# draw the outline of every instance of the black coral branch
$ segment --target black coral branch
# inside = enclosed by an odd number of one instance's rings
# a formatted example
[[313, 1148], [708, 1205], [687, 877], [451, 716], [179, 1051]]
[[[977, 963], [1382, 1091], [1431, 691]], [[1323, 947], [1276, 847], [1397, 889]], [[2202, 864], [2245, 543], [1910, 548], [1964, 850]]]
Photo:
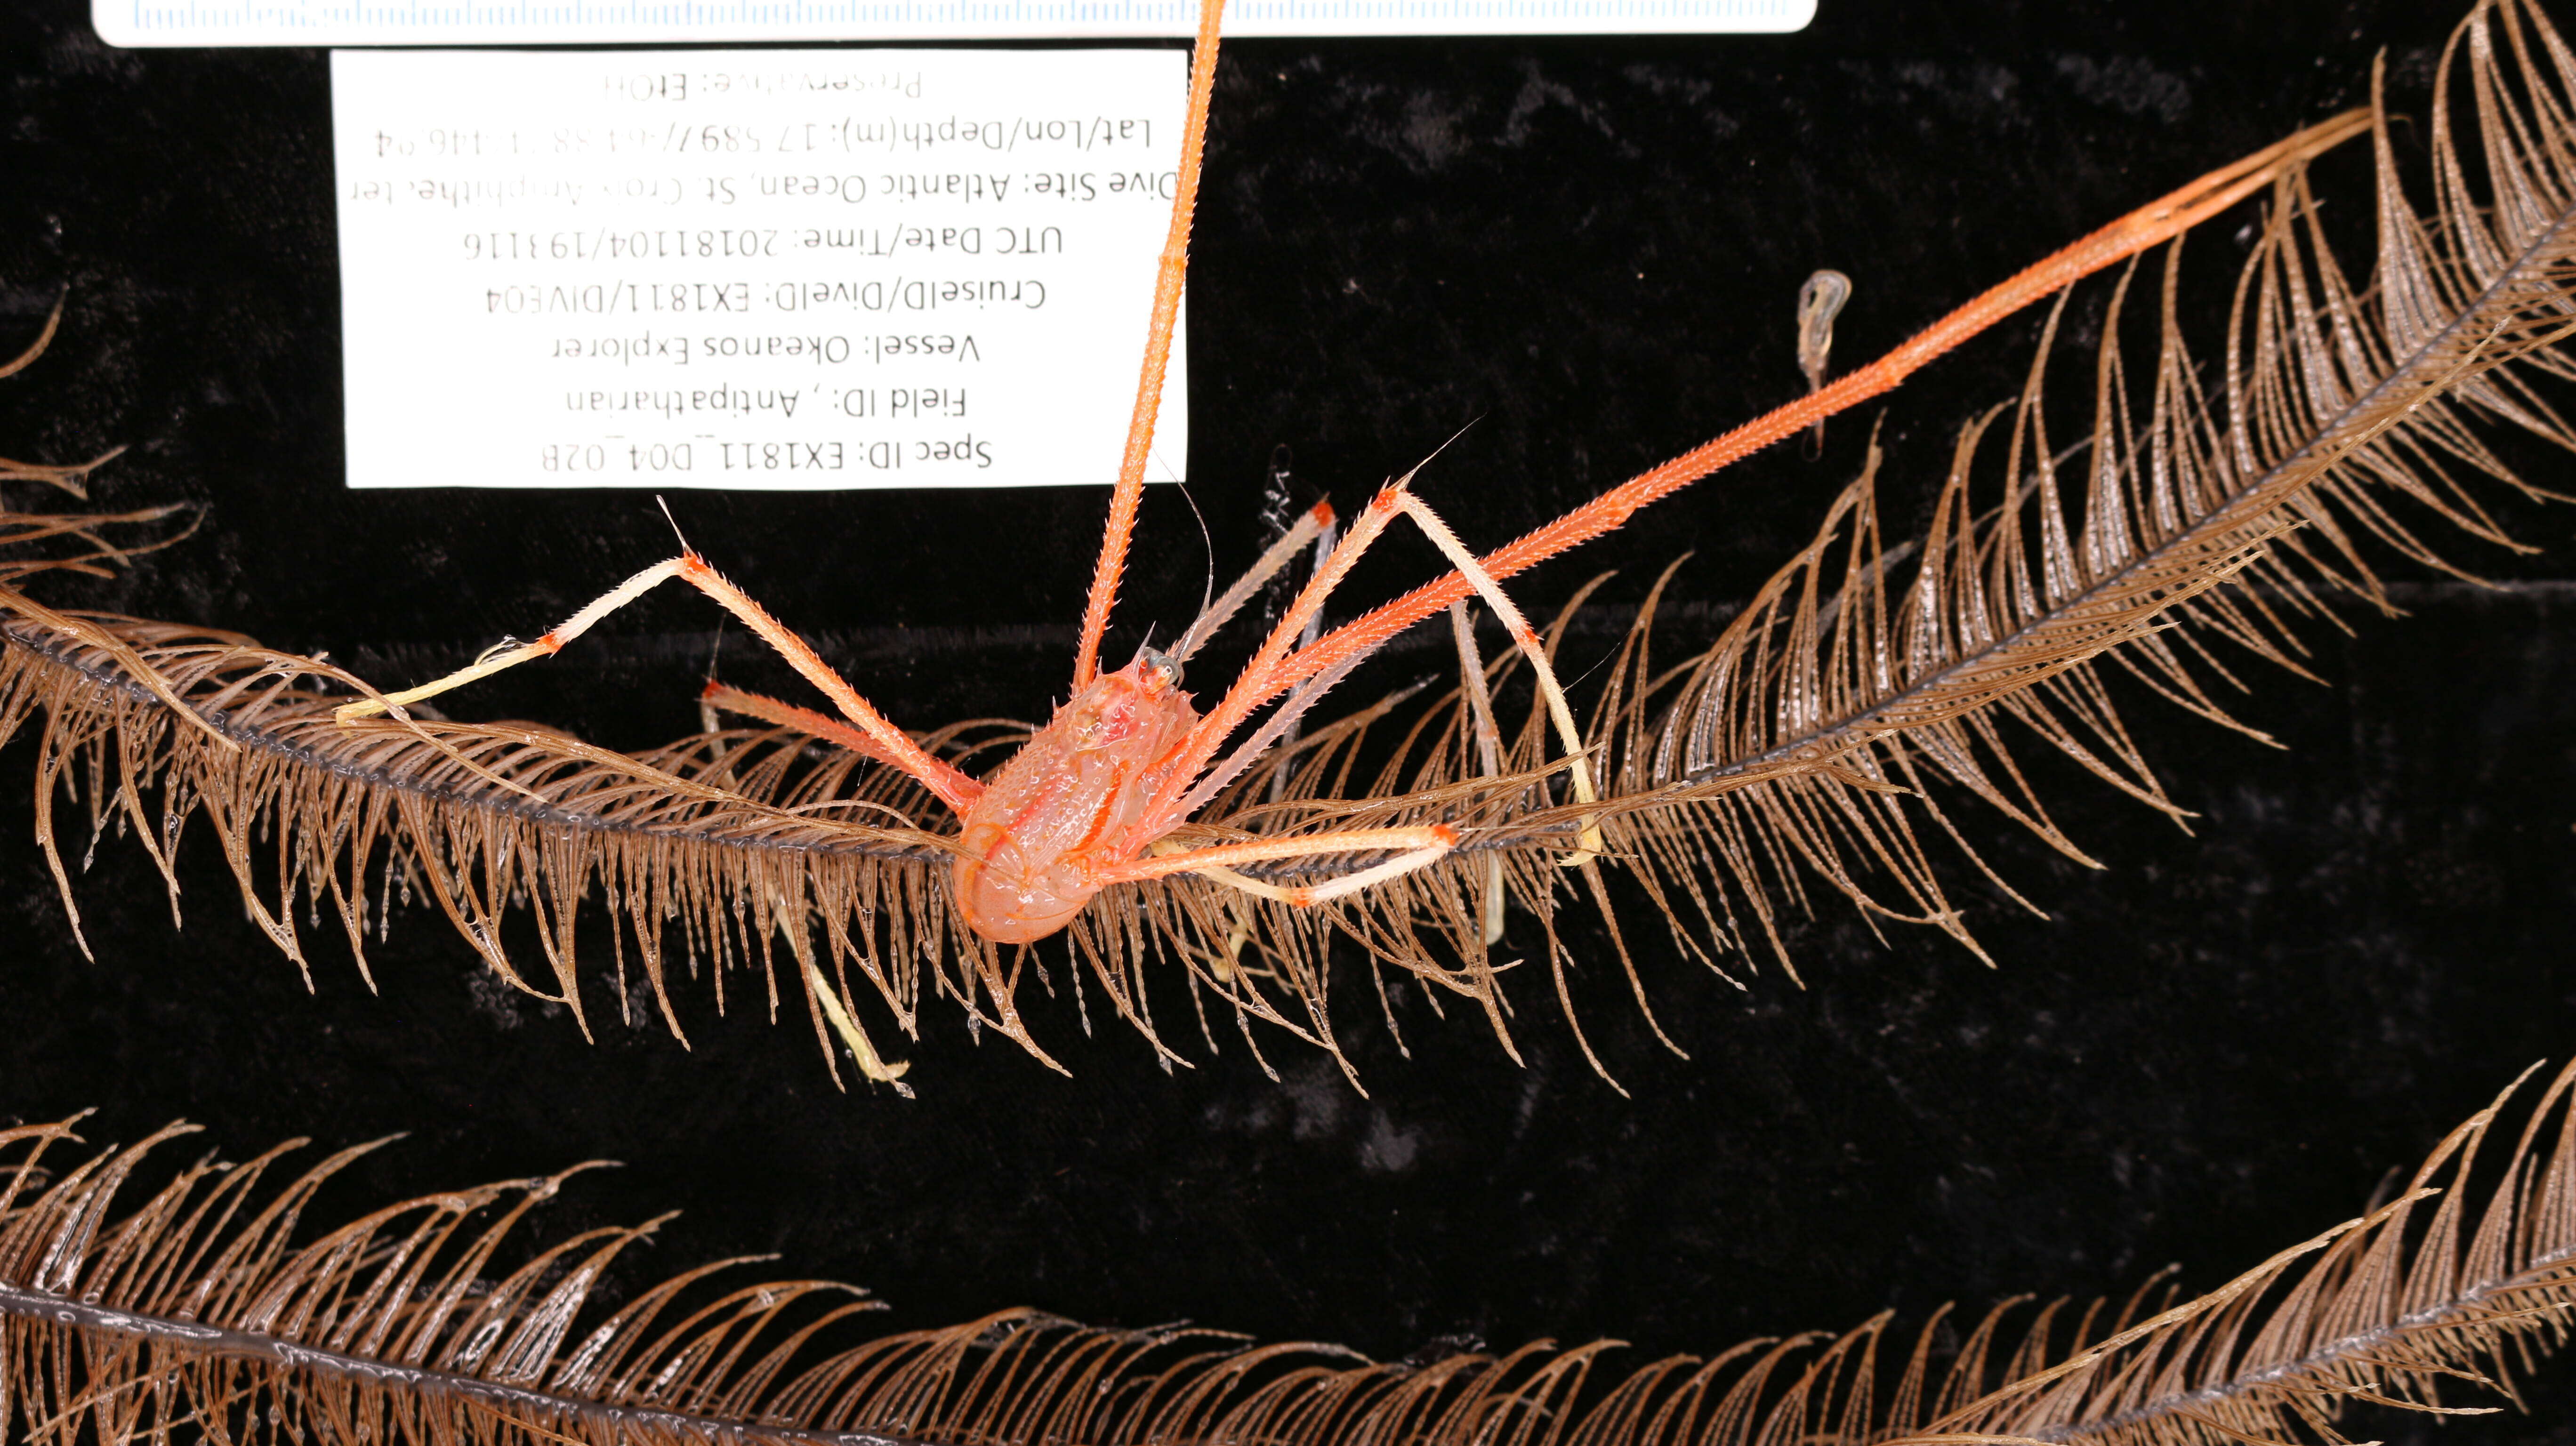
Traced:
[[2090, 1440], [2168, 1445], [2345, 1440], [2335, 1424], [2355, 1403], [2450, 1411], [2444, 1392], [2498, 1390], [2563, 1338], [2576, 1291], [2576, 1138], [2569, 1070], [2543, 1091], [2502, 1160], [2481, 1160], [2512, 1091], [2443, 1141], [2396, 1202], [2283, 1253], [2213, 1293], [2157, 1312], [2144, 1287], [2123, 1306], [1997, 1306], [1962, 1335], [1937, 1315], [1907, 1343], [1883, 1315], [1840, 1335], [1814, 1332], [1612, 1370], [1616, 1341], [1377, 1364], [1330, 1346], [1256, 1344], [1214, 1331], [1100, 1331], [1017, 1310], [942, 1329], [850, 1340], [875, 1303], [851, 1288], [805, 1279], [737, 1284], [749, 1261], [723, 1262], [629, 1287], [628, 1253], [660, 1224], [590, 1230], [532, 1249], [517, 1237], [573, 1173], [421, 1196], [332, 1227], [309, 1225], [317, 1195], [373, 1145], [344, 1150], [276, 1186], [292, 1144], [232, 1166], [204, 1156], [143, 1188], [186, 1125], [48, 1173], [78, 1121], [0, 1131], [0, 1428], [35, 1446], [192, 1436], [242, 1446], [318, 1439], [400, 1446], [715, 1442], [1312, 1446], [1357, 1440], [1401, 1446], [1736, 1446]]
[[2494, 1409], [2443, 1405], [2466, 1386], [2510, 1393], [2513, 1377], [2566, 1339], [2576, 1292], [2576, 1121], [2569, 1111], [2575, 1066], [2548, 1085], [2503, 1160], [2483, 1165], [2479, 1157], [2521, 1081], [2443, 1140], [2390, 1205], [2283, 1252], [2223, 1288], [2105, 1339], [2048, 1368], [2014, 1373], [2018, 1379], [1930, 1424], [1928, 1432], [2172, 1446], [2308, 1439], [2342, 1443], [2334, 1422], [2350, 1402], [2440, 1411]]

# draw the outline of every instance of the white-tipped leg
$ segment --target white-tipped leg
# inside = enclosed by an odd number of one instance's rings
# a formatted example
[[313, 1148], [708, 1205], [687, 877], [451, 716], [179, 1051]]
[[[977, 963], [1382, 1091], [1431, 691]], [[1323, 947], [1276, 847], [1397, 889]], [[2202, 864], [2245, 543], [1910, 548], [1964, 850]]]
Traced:
[[885, 1062], [854, 1018], [844, 1006], [837, 991], [812, 963], [805, 965], [807, 983], [832, 1029], [850, 1050], [864, 1076], [872, 1081], [887, 1084], [906, 1099], [914, 1097], [914, 1090], [900, 1081], [909, 1068], [909, 1061]]
[[[1103, 885], [1194, 873], [1248, 893], [1302, 907], [1341, 897], [1421, 869], [1455, 850], [1457, 832], [1445, 824], [1336, 831], [1191, 850], [1161, 851], [1098, 873], [1094, 879]], [[1234, 865], [1297, 857], [1390, 850], [1402, 851], [1378, 864], [1313, 885], [1276, 886], [1236, 872]]]
[[609, 614], [631, 602], [660, 583], [679, 574], [685, 559], [673, 558], [647, 568], [591, 602], [535, 642], [522, 644], [507, 642], [485, 652], [470, 665], [431, 682], [395, 693], [341, 705], [334, 712], [335, 720], [344, 724], [433, 697], [531, 660], [551, 656]]
[[800, 638], [693, 552], [650, 566], [588, 604], [536, 642], [498, 647], [467, 667], [414, 689], [345, 704], [335, 710], [335, 721], [345, 724], [437, 695], [527, 661], [552, 655], [604, 618], [666, 580], [678, 578], [705, 593], [746, 624], [809, 681], [816, 685], [892, 764], [915, 778], [960, 814], [983, 792], [980, 784], [921, 750], [906, 733], [892, 725]]
[[[1467, 607], [1463, 600], [1452, 603], [1448, 610], [1461, 668], [1461, 688], [1468, 706], [1483, 775], [1490, 779], [1500, 775], [1500, 743], [1482, 658], [1474, 639]], [[1500, 941], [1503, 930], [1504, 893], [1501, 856], [1497, 853], [1487, 855], [1481, 909], [1482, 940], [1488, 947]]]
[[[1577, 803], [1588, 805], [1597, 802], [1582, 741], [1563, 689], [1534, 629], [1492, 576], [1441, 518], [1425, 503], [1408, 491], [1396, 494], [1395, 506], [1416, 522], [1506, 625], [1508, 633], [1531, 664], [1567, 758], [1566, 762]], [[1558, 860], [1561, 867], [1579, 867], [1595, 858], [1606, 848], [1596, 817], [1585, 817], [1575, 851]]]

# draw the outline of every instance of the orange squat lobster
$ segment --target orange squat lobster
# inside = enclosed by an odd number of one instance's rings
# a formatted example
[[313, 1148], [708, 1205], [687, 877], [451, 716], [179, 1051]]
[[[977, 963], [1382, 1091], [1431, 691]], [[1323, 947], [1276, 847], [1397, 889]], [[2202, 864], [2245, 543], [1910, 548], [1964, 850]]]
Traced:
[[[504, 647], [441, 680], [339, 708], [341, 722], [389, 711], [560, 649], [611, 612], [672, 577], [699, 588], [747, 624], [831, 700], [841, 718], [711, 683], [704, 702], [849, 746], [914, 777], [959, 817], [950, 887], [957, 910], [976, 933], [999, 943], [1031, 943], [1063, 929], [1104, 888], [1189, 872], [1297, 906], [1338, 897], [1431, 864], [1460, 842], [1448, 825], [1322, 831], [1205, 848], [1176, 848], [1167, 836], [1280, 739], [1321, 695], [1400, 632], [1476, 594], [1497, 612], [1534, 669], [1562, 747], [1575, 803], [1596, 801], [1570, 709], [1531, 627], [1500, 589], [1500, 580], [1623, 524], [1639, 509], [1726, 465], [1895, 386], [1925, 363], [2028, 304], [2179, 233], [2268, 183], [2280, 169], [2362, 132], [2361, 111], [2319, 124], [2132, 212], [1977, 297], [1876, 361], [1631, 480], [1508, 545], [1478, 557], [1409, 488], [1411, 473], [1384, 486], [1327, 552], [1239, 677], [1203, 716], [1180, 687], [1183, 664], [1200, 643], [1309, 543], [1328, 538], [1334, 516], [1320, 504], [1204, 612], [1169, 654], [1146, 649], [1124, 668], [1103, 674], [1097, 661], [1134, 525], [1181, 289], [1216, 57], [1222, 0], [1203, 0], [1172, 219], [1158, 269], [1145, 364], [1078, 644], [1071, 697], [1009, 760], [980, 782], [926, 753], [796, 636], [691, 550], [639, 572], [533, 643]], [[1400, 515], [1414, 519], [1456, 570], [1300, 646], [1299, 641], [1359, 557]], [[1285, 888], [1237, 872], [1242, 865], [1290, 858], [1382, 854], [1383, 861], [1316, 884]], [[1561, 863], [1585, 867], [1603, 846], [1597, 827], [1586, 827]], [[1265, 720], [1237, 739], [1261, 708], [1284, 698]]]

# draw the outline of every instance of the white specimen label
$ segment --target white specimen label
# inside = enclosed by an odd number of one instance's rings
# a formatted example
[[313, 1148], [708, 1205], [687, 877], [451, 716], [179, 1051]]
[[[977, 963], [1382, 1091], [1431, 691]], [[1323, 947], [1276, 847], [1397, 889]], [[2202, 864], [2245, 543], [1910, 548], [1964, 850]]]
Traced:
[[[349, 486], [806, 488], [1103, 485], [1114, 480], [1137, 385], [1157, 260], [1168, 223], [1186, 94], [1181, 51], [698, 51], [659, 53], [337, 52], [332, 56]], [[1186, 362], [1176, 334], [1148, 480], [1175, 480], [1186, 458]]]

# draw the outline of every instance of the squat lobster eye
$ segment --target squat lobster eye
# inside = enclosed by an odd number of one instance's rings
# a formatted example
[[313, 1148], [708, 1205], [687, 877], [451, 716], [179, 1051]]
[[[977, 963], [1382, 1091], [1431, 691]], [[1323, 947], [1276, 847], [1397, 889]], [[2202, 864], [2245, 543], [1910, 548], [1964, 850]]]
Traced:
[[1183, 680], [1182, 662], [1174, 656], [1148, 647], [1140, 648], [1136, 661], [1143, 666], [1138, 670], [1139, 681], [1150, 691], [1164, 691], [1177, 689]]

